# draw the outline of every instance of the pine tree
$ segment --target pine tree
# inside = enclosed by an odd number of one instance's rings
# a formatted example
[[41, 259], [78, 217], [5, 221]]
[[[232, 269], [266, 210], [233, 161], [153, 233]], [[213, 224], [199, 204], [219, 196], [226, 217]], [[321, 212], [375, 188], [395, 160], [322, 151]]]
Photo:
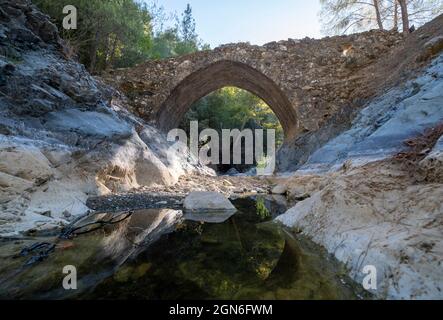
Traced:
[[184, 42], [192, 43], [196, 43], [197, 41], [196, 26], [195, 20], [192, 13], [192, 9], [189, 3], [187, 6], [182, 16], [181, 27], [182, 38]]

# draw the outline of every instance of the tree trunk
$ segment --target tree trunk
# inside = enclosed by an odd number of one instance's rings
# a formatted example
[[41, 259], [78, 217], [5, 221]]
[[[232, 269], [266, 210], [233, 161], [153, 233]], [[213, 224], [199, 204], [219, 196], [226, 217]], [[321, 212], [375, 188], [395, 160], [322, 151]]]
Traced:
[[400, 4], [402, 20], [403, 28], [403, 32], [405, 33], [409, 33], [409, 17], [407, 4], [407, 0], [398, 0], [399, 4]]
[[108, 70], [113, 64], [115, 56], [115, 54], [117, 46], [117, 42], [118, 40], [116, 35], [115, 37], [112, 44], [111, 51], [109, 58], [106, 63], [105, 71], [106, 70]]
[[398, 1], [396, 0], [394, 0], [394, 9], [393, 26], [393, 30], [398, 31]]
[[98, 43], [99, 33], [100, 32], [96, 31], [94, 39], [90, 49], [90, 55], [89, 72], [92, 74], [94, 72], [97, 60], [97, 55]]
[[380, 10], [380, 5], [379, 0], [373, 0], [374, 7], [375, 7], [377, 23], [380, 30], [382, 30], [384, 29], [381, 15]]

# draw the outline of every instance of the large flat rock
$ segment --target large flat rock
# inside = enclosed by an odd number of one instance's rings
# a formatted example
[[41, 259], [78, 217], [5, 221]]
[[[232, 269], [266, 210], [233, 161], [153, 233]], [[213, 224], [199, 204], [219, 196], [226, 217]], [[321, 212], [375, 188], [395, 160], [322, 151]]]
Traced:
[[407, 147], [404, 142], [421, 134], [427, 129], [439, 125], [443, 120], [443, 55], [439, 55], [421, 76], [409, 82], [404, 86], [394, 88], [374, 100], [358, 114], [353, 122], [352, 127], [324, 145], [312, 154], [307, 161], [298, 171], [309, 173], [318, 173], [337, 170], [347, 161], [351, 161], [356, 165], [388, 158], [399, 152], [404, 151]]
[[219, 193], [215, 192], [192, 192], [185, 198], [184, 203], [184, 208], [186, 213], [209, 213], [207, 212], [215, 213], [220, 212], [224, 213], [229, 212], [235, 213], [236, 209], [228, 199], [223, 195]]
[[127, 123], [118, 119], [115, 115], [102, 113], [93, 111], [82, 111], [78, 109], [70, 109], [47, 114], [45, 127], [52, 131], [60, 131], [64, 132], [68, 131], [72, 132], [76, 132], [82, 135], [86, 136], [102, 138], [129, 138], [132, 134], [132, 127]]

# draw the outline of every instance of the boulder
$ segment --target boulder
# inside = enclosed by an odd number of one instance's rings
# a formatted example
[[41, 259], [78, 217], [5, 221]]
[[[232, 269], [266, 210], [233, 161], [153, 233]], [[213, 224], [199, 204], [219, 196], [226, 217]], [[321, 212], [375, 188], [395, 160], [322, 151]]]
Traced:
[[443, 36], [436, 36], [424, 44], [423, 49], [423, 53], [417, 57], [417, 61], [420, 62], [425, 61], [430, 58], [437, 55], [438, 54], [443, 50]]
[[215, 192], [193, 192], [188, 195], [184, 201], [184, 208], [186, 213], [190, 213], [225, 212], [230, 212], [235, 213], [236, 209], [232, 204], [223, 194]]
[[303, 190], [312, 190], [311, 197], [298, 203], [284, 214], [275, 219], [286, 225], [299, 231], [324, 247], [339, 260], [346, 264], [351, 277], [361, 284], [365, 275], [362, 271], [365, 265], [374, 265], [377, 269], [377, 290], [373, 292], [377, 298], [388, 299], [441, 299], [443, 295], [440, 288], [443, 275], [440, 260], [443, 245], [441, 235], [443, 230], [440, 218], [442, 210], [443, 189], [441, 183], [411, 183], [409, 175], [397, 164], [393, 164], [390, 159], [352, 168], [348, 172], [328, 173], [320, 177], [304, 176], [289, 179], [289, 196], [296, 185], [310, 184], [310, 180], [324, 179], [316, 184], [320, 187], [315, 191], [309, 185]]
[[53, 174], [53, 170], [49, 161], [41, 152], [38, 148], [31, 146], [18, 145], [7, 143], [6, 141], [2, 141], [0, 148], [0, 172], [18, 178], [33, 182], [48, 180]]
[[284, 185], [278, 184], [280, 185], [276, 185], [272, 190], [271, 193], [274, 194], [278, 195], [282, 195], [287, 193], [287, 187]]
[[75, 132], [79, 135], [84, 137], [113, 140], [126, 139], [132, 135], [132, 129], [129, 124], [112, 115], [93, 111], [84, 111], [77, 109], [70, 109], [51, 113], [46, 116], [45, 128], [52, 131], [64, 133], [67, 132]]

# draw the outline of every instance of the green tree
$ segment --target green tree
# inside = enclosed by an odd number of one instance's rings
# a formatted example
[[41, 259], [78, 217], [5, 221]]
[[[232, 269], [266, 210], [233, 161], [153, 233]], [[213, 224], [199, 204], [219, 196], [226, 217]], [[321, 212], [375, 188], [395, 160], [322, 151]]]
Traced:
[[177, 29], [173, 28], [170, 28], [157, 34], [153, 39], [152, 47], [150, 53], [150, 58], [157, 59], [162, 59], [171, 57], [178, 56], [177, 47], [180, 40]]
[[78, 56], [81, 62], [86, 65], [90, 72], [97, 72], [112, 67], [126, 67], [142, 61], [148, 58], [152, 42], [152, 30], [150, 14], [146, 6], [134, 0], [73, 0], [69, 2], [78, 9], [78, 30], [63, 30], [62, 25], [63, 16], [62, 9], [67, 3], [63, 0], [34, 0], [34, 2], [41, 10], [49, 15], [58, 27], [62, 36], [70, 45]]
[[[63, 30], [62, 25], [63, 16], [62, 9], [67, 3], [63, 0], [34, 0], [41, 10], [49, 15], [59, 28], [62, 37], [69, 43], [74, 55], [78, 56], [80, 61], [94, 74], [110, 68], [130, 67], [149, 59], [162, 59], [190, 53], [203, 49], [209, 49], [209, 45], [201, 45], [196, 30], [196, 25], [191, 6], [188, 4], [182, 15], [181, 20], [174, 15], [167, 15], [162, 7], [154, 5], [148, 7], [146, 3], [139, 0], [73, 0], [69, 2], [78, 9], [78, 30]], [[176, 21], [174, 25], [164, 28], [171, 20]]]
[[[174, 15], [172, 17], [168, 17], [165, 13], [163, 7], [159, 7], [155, 4], [151, 6], [151, 11], [157, 26], [153, 25], [155, 29], [151, 51], [151, 58], [160, 59], [189, 54], [201, 50], [206, 50], [210, 49], [209, 45], [204, 44], [200, 41], [197, 33], [196, 32], [196, 25], [191, 6], [188, 4], [181, 16], [181, 19]], [[164, 28], [171, 20], [175, 21], [174, 25]]]
[[274, 129], [276, 132], [276, 141], [279, 146], [283, 141], [283, 130], [277, 118], [270, 108], [265, 102], [255, 95], [247, 91], [234, 87], [225, 87], [214, 92], [201, 99], [193, 105], [184, 118], [180, 127], [189, 132], [189, 127], [190, 121], [199, 121], [199, 129], [202, 130], [207, 128], [211, 128], [220, 131], [223, 129], [243, 129], [247, 128], [254, 129]]
[[198, 36], [197, 35], [195, 29], [196, 31], [196, 24], [192, 14], [192, 9], [189, 3], [187, 6], [185, 10], [182, 15], [181, 28], [181, 32], [182, 38], [184, 42], [188, 42], [197, 43]]
[[[208, 49], [208, 45], [201, 45], [196, 30], [196, 25], [191, 6], [188, 3], [182, 15], [180, 20], [177, 16], [173, 17], [176, 21], [174, 26], [170, 27], [163, 31], [163, 22], [161, 23], [161, 27], [154, 37], [151, 58], [159, 59], [189, 54], [195, 52], [201, 49]], [[158, 16], [164, 16], [162, 10], [157, 8]]]
[[[189, 126], [191, 121], [199, 121], [199, 131], [209, 128], [217, 130], [221, 136], [222, 129], [264, 129], [264, 150], [266, 153], [267, 147], [267, 130], [271, 129], [275, 130], [276, 135], [276, 147], [279, 147], [283, 142], [283, 130], [277, 118], [268, 105], [258, 97], [247, 91], [234, 87], [225, 87], [214, 92], [199, 100], [193, 105], [185, 116], [180, 127], [189, 133]], [[223, 172], [233, 167], [240, 171], [245, 171], [250, 169], [251, 165], [229, 165], [218, 165], [217, 169]], [[256, 166], [260, 166], [260, 161], [258, 161]]]
[[186, 8], [182, 15], [182, 19], [180, 25], [180, 30], [181, 40], [178, 44], [177, 48], [177, 52], [179, 55], [191, 53], [197, 51], [199, 48], [199, 44], [198, 37], [196, 33], [196, 24], [192, 14], [192, 9], [189, 3]]

